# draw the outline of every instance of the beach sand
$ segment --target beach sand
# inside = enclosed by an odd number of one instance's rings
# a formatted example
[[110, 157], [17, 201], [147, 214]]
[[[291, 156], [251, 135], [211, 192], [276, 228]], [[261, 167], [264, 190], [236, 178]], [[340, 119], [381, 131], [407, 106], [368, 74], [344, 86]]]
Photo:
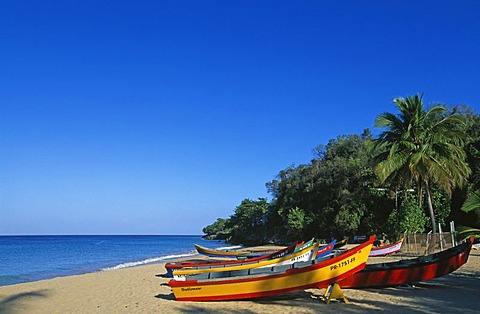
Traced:
[[372, 289], [345, 289], [344, 293], [351, 303], [333, 302], [328, 305], [318, 299], [325, 290], [313, 289], [287, 294], [283, 296], [242, 301], [204, 302], [176, 302], [170, 289], [166, 284], [169, 279], [164, 277], [165, 271], [164, 264], [156, 264], [52, 279], [35, 282], [0, 287], [0, 313], [210, 313], [214, 312], [231, 313], [361, 313], [373, 311], [387, 311], [394, 313], [480, 313], [480, 251], [472, 251], [467, 264], [451, 274], [444, 277], [416, 284], [415, 287]]

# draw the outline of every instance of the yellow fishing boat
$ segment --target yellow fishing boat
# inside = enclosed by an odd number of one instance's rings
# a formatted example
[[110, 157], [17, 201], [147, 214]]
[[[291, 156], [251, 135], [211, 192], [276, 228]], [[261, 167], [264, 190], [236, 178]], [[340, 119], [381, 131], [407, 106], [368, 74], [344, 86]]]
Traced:
[[330, 259], [292, 264], [286, 270], [282, 270], [275, 274], [259, 274], [216, 279], [192, 280], [181, 281], [173, 279], [168, 283], [178, 301], [208, 301], [242, 299], [278, 295], [290, 292], [312, 288], [324, 288], [331, 284], [337, 283], [341, 284], [341, 280], [350, 276], [364, 268], [374, 241], [375, 236], [371, 236], [368, 241]]

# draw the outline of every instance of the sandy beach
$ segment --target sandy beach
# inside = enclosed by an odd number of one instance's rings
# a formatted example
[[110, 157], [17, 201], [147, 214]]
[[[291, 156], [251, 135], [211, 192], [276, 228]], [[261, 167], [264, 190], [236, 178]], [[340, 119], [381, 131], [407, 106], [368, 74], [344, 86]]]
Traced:
[[412, 287], [355, 290], [346, 288], [344, 292], [350, 303], [333, 302], [328, 305], [319, 299], [324, 290], [314, 289], [288, 294], [283, 296], [244, 301], [212, 302], [177, 302], [167, 284], [169, 279], [164, 277], [165, 271], [164, 264], [156, 264], [52, 279], [35, 282], [0, 287], [0, 313], [175, 313], [208, 313], [212, 312], [233, 313], [362, 313], [370, 311], [387, 311], [397, 313], [478, 313], [480, 309], [480, 251], [472, 250], [467, 264], [451, 274], [434, 280], [416, 284]]

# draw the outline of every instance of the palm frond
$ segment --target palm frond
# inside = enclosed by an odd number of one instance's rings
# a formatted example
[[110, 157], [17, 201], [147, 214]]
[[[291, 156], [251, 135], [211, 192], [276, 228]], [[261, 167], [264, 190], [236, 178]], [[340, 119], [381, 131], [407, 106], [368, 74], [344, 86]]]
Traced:
[[457, 239], [461, 241], [470, 237], [473, 236], [476, 238], [480, 238], [480, 229], [470, 227], [466, 226], [459, 225], [458, 227], [457, 225]]
[[479, 210], [480, 208], [480, 191], [476, 191], [470, 193], [462, 206], [462, 211], [466, 212], [470, 212], [475, 210]]

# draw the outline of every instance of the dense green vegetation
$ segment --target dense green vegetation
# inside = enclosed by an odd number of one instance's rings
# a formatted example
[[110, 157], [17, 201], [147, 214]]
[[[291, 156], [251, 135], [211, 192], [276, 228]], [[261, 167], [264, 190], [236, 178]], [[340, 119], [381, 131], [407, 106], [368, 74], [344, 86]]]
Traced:
[[233, 243], [241, 243], [249, 245], [269, 242], [284, 243], [316, 237], [325, 239], [340, 238], [357, 234], [386, 234], [392, 241], [403, 231], [413, 232], [436, 231], [437, 223], [444, 225], [452, 219], [460, 224], [476, 228], [480, 227], [480, 208], [478, 201], [480, 186], [480, 118], [470, 107], [458, 106], [449, 110], [445, 105], [436, 105], [426, 109], [421, 96], [394, 99], [399, 113], [384, 113], [377, 117], [375, 125], [381, 132], [375, 138], [367, 128], [361, 135], [342, 135], [329, 141], [327, 145], [318, 145], [310, 163], [297, 166], [290, 166], [279, 172], [275, 179], [265, 184], [272, 197], [270, 203], [264, 197], [257, 200], [244, 199], [236, 208], [233, 214], [227, 219], [220, 218], [214, 223], [202, 229], [207, 237], [225, 239]]

